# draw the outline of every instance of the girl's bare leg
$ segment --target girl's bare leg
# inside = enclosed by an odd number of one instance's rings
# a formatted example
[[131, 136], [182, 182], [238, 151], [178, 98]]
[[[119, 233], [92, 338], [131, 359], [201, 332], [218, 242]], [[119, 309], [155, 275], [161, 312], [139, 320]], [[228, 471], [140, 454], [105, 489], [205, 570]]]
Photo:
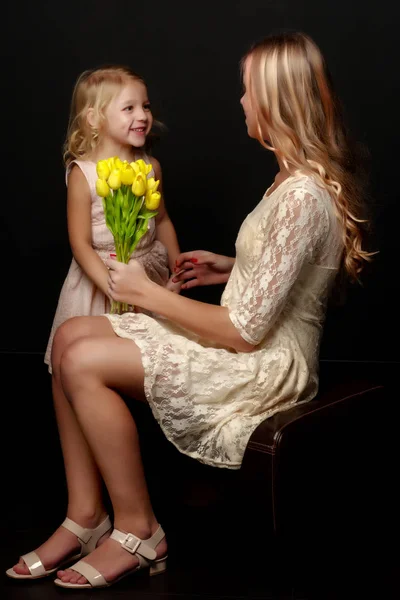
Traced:
[[[147, 539], [156, 531], [158, 524], [152, 508], [144, 475], [136, 425], [127, 406], [115, 389], [137, 399], [144, 399], [144, 373], [139, 349], [133, 341], [107, 336], [103, 338], [82, 338], [68, 347], [62, 358], [61, 377], [63, 388], [72, 406], [107, 487], [112, 502], [116, 528], [134, 534], [142, 539]], [[109, 583], [138, 563], [138, 559], [127, 552], [114, 540], [107, 540], [84, 560], [101, 572]], [[65, 571], [59, 571], [58, 575], [64, 582], [86, 583], [86, 579], [70, 569]], [[167, 547], [164, 539], [156, 549], [158, 557], [165, 555]]]
[[[62, 389], [60, 379], [60, 361], [65, 348], [75, 340], [89, 335], [93, 337], [116, 337], [105, 317], [81, 317], [72, 319], [65, 323], [58, 329], [54, 341], [52, 355], [52, 386], [55, 411], [64, 461], [68, 493], [68, 501], [67, 516], [83, 527], [94, 528], [105, 518], [106, 514], [102, 499], [102, 485], [100, 475], [74, 412]], [[80, 545], [75, 535], [60, 526], [53, 535], [42, 545], [36, 550], [46, 569], [50, 569], [54, 567], [67, 557], [76, 553], [80, 549]], [[29, 574], [29, 570], [21, 558], [19, 563], [13, 567], [15, 572], [22, 574]]]

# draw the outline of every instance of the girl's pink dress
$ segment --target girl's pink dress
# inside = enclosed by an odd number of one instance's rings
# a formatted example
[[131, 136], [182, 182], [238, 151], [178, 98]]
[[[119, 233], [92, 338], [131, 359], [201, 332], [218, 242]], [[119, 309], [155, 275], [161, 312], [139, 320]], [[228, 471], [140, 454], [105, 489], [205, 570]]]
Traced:
[[[66, 278], [62, 287], [45, 355], [44, 361], [49, 367], [51, 373], [51, 352], [54, 334], [57, 328], [70, 317], [78, 316], [99, 315], [110, 312], [110, 301], [85, 274], [73, 257]], [[78, 165], [87, 179], [91, 195], [92, 246], [104, 262], [109, 256], [115, 249], [113, 237], [105, 222], [102, 200], [96, 193], [95, 185], [98, 177], [96, 171], [96, 163], [82, 160], [74, 160], [68, 166], [66, 174], [66, 181], [68, 186], [68, 177], [73, 164]], [[168, 258], [167, 251], [163, 244], [155, 239], [155, 220], [151, 219], [149, 223], [149, 230], [140, 241], [132, 257], [140, 261], [151, 279], [160, 285], [165, 285], [169, 277]], [[150, 163], [149, 157], [143, 156], [145, 162]], [[150, 171], [149, 176], [154, 176], [154, 172]]]

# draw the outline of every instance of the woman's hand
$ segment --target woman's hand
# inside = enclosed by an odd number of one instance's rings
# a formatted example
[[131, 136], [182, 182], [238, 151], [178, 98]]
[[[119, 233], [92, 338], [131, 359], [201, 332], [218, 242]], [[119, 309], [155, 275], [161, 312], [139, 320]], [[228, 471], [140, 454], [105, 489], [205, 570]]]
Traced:
[[166, 288], [167, 289], [175, 293], [179, 294], [182, 287], [182, 281], [175, 281], [175, 275], [171, 275], [168, 281], [165, 286]]
[[181, 289], [187, 289], [202, 285], [209, 285], [213, 284], [226, 283], [236, 259], [201, 250], [197, 250], [180, 254], [177, 259], [175, 270], [176, 274], [172, 279], [173, 282], [183, 282]]
[[129, 264], [125, 264], [114, 259], [109, 259], [105, 262], [109, 270], [108, 285], [108, 294], [113, 300], [133, 305], [137, 305], [141, 306], [141, 301], [151, 281], [148, 277], [141, 263], [137, 259], [130, 260]]
[[[109, 270], [109, 294], [114, 300], [142, 308], [165, 318], [178, 324], [203, 338], [209, 339], [228, 348], [241, 352], [253, 351], [254, 346], [245, 341], [233, 324], [229, 316], [228, 308], [191, 299], [170, 291], [164, 286], [159, 285], [150, 280], [139, 262], [133, 258], [127, 265], [114, 260], [109, 260], [105, 262]], [[234, 263], [234, 259], [229, 258], [202, 251], [191, 252], [179, 256], [177, 262], [181, 267], [189, 261], [191, 269], [195, 266], [197, 275], [199, 272], [197, 263], [192, 263], [190, 259], [202, 260], [202, 271], [205, 275], [200, 277], [200, 281], [205, 283], [221, 281], [227, 279]], [[196, 279], [194, 284], [190, 281], [184, 285], [199, 285]]]

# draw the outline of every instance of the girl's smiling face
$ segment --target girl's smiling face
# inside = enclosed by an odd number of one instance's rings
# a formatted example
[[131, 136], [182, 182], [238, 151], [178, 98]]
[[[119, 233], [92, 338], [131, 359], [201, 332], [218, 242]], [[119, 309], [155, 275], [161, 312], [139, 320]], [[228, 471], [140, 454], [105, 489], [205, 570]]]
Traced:
[[130, 80], [126, 83], [111, 101], [105, 110], [105, 115], [106, 119], [104, 125], [103, 133], [118, 144], [138, 147], [142, 147], [145, 143], [146, 137], [151, 129], [153, 123], [153, 119], [152, 115], [146, 87], [142, 82]]

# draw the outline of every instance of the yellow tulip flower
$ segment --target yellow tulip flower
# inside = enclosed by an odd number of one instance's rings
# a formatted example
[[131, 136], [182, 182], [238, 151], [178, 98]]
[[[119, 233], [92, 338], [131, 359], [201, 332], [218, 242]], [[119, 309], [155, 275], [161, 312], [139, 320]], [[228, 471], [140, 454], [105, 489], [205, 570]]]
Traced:
[[103, 197], [107, 197], [110, 192], [110, 189], [107, 183], [104, 179], [97, 179], [96, 184], [96, 192], [98, 196]]
[[115, 156], [107, 159], [107, 163], [110, 170], [110, 172], [116, 168], [115, 164], [115, 160], [119, 157]]
[[97, 174], [100, 179], [107, 180], [110, 174], [110, 169], [108, 165], [107, 160], [101, 160], [97, 162], [96, 169]]
[[161, 193], [156, 191], [157, 192], [151, 192], [151, 190], [148, 190], [145, 197], [145, 204], [147, 209], [153, 211], [158, 209], [160, 203], [161, 197]]
[[127, 185], [132, 185], [134, 179], [135, 173], [131, 165], [124, 161], [122, 165], [121, 172], [121, 180], [122, 184]]
[[146, 180], [144, 175], [140, 172], [136, 174], [136, 175], [132, 185], [132, 193], [139, 197], [144, 195], [146, 191]]
[[139, 168], [142, 173], [147, 176], [150, 172], [152, 169], [152, 165], [150, 164], [144, 163], [146, 162], [142, 159], [137, 159], [139, 160], [135, 161]]
[[120, 188], [121, 184], [121, 171], [118, 169], [114, 169], [111, 173], [109, 177], [107, 182], [110, 188], [114, 190], [116, 190]]
[[154, 177], [150, 177], [152, 178], [147, 179], [147, 189], [153, 191], [151, 192], [156, 192], [158, 188], [160, 182], [159, 180], [155, 180]]
[[138, 166], [136, 162], [131, 162], [130, 165], [132, 168], [135, 174], [139, 173], [140, 171], [140, 169], [139, 164]]
[[118, 169], [121, 169], [123, 164], [119, 157], [117, 156], [118, 157], [114, 157], [114, 167]]

